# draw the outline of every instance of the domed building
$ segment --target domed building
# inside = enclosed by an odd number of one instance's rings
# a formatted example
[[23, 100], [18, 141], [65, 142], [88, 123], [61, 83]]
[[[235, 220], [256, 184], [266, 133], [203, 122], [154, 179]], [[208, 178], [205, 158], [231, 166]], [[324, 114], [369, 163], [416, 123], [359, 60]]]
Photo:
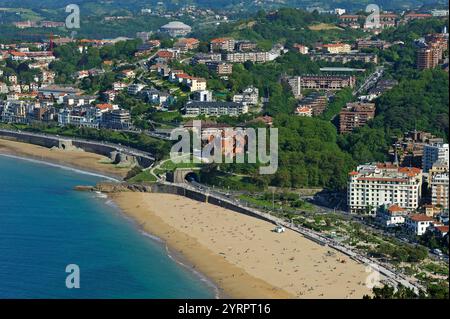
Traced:
[[192, 31], [191, 27], [181, 22], [177, 21], [173, 21], [169, 23], [160, 27], [160, 31], [168, 34], [172, 37], [175, 37], [184, 36], [188, 34]]

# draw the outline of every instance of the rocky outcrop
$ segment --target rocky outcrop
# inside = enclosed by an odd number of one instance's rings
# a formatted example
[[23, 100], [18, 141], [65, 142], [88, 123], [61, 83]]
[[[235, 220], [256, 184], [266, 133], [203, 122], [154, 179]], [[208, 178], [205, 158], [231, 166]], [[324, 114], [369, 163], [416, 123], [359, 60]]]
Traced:
[[97, 184], [94, 189], [95, 191], [99, 191], [103, 193], [113, 193], [130, 191], [135, 192], [152, 192], [152, 187], [147, 185], [134, 184], [122, 183], [115, 183], [103, 182]]
[[78, 191], [94, 191], [95, 189], [95, 187], [93, 186], [75, 186], [74, 189]]

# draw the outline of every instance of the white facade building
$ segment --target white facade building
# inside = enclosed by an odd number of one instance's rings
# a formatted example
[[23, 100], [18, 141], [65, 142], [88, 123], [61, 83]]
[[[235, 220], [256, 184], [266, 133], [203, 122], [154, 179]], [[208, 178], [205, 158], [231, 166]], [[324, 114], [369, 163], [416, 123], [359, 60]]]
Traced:
[[434, 163], [438, 161], [442, 161], [446, 162], [448, 167], [449, 159], [449, 144], [445, 143], [432, 143], [434, 144], [425, 145], [423, 150], [423, 154], [422, 163], [423, 172], [428, 172], [432, 167]]
[[421, 237], [432, 224], [434, 221], [432, 218], [425, 215], [417, 214], [415, 214], [408, 217], [406, 223], [407, 228], [416, 235]]
[[421, 195], [422, 177], [422, 170], [412, 167], [398, 167], [392, 164], [385, 163], [383, 164], [368, 164], [358, 166], [357, 170], [349, 173], [348, 192], [347, 194], [348, 204], [351, 213], [375, 213], [379, 206], [396, 204], [402, 208], [409, 210], [415, 210], [419, 205], [419, 200]]
[[401, 225], [405, 223], [405, 218], [408, 214], [407, 210], [395, 204], [388, 207], [386, 206], [381, 207], [377, 212], [376, 216], [383, 226], [388, 227], [393, 227]]
[[138, 83], [134, 84], [132, 84], [127, 88], [128, 94], [133, 95], [135, 95], [139, 93], [145, 86], [145, 85]]
[[243, 90], [243, 92], [239, 94], [234, 95], [233, 98], [233, 102], [242, 103], [246, 105], [258, 105], [259, 101], [259, 89], [253, 86], [250, 86]]
[[186, 113], [185, 111], [186, 116], [197, 116], [201, 115], [212, 116], [221, 116], [225, 115], [232, 116], [239, 116], [237, 115], [248, 113], [248, 107], [242, 103], [228, 102], [206, 102], [190, 101], [186, 103]]

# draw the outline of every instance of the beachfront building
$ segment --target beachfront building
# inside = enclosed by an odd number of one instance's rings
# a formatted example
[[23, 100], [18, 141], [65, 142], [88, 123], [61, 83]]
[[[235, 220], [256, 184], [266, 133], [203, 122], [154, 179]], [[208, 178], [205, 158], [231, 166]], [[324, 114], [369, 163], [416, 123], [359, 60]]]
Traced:
[[99, 118], [98, 113], [96, 108], [92, 106], [86, 106], [88, 107], [80, 106], [82, 107], [66, 108], [61, 109], [58, 115], [58, 124], [62, 126], [73, 125], [79, 127], [95, 128], [99, 128]]
[[395, 204], [403, 208], [411, 211], [418, 208], [422, 189], [422, 170], [412, 167], [399, 167], [390, 163], [378, 163], [376, 164], [366, 164], [358, 166], [356, 171], [349, 172], [347, 197], [349, 209], [351, 213], [373, 213], [382, 205], [390, 205]]

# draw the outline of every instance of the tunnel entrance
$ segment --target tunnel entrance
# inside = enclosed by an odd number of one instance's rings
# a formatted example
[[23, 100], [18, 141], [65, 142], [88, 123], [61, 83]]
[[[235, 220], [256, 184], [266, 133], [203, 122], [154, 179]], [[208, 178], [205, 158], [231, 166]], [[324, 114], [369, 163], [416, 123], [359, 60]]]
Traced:
[[199, 182], [199, 177], [197, 173], [194, 172], [190, 172], [185, 175], [185, 181], [190, 182]]

